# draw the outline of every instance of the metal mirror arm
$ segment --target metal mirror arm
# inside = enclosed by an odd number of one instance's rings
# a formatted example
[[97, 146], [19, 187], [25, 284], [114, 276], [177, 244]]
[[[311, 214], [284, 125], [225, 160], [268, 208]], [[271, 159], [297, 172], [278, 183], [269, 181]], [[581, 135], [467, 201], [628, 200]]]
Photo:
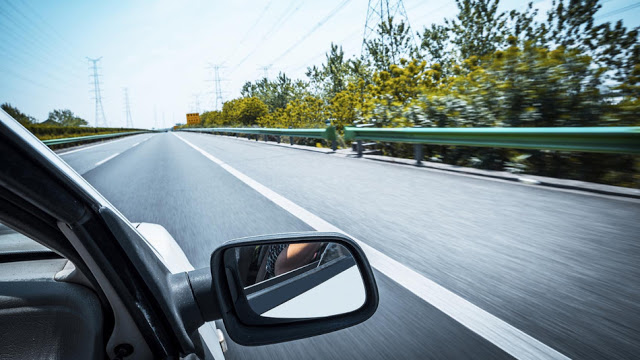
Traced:
[[202, 316], [203, 323], [206, 322], [221, 319], [220, 307], [212, 283], [211, 269], [208, 267], [187, 272], [187, 276], [196, 302]]

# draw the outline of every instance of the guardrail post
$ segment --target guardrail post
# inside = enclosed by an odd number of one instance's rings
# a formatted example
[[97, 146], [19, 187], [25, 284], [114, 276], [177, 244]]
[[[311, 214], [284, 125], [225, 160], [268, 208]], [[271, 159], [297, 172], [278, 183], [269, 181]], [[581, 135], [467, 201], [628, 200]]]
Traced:
[[267, 142], [268, 140], [268, 135], [266, 134], [264, 134], [263, 138], [264, 136], [264, 142]]
[[282, 143], [281, 142], [281, 136], [279, 135], [277, 135], [276, 138], [278, 144]]
[[414, 156], [416, 161], [416, 165], [419, 166], [423, 165], [422, 164], [422, 160], [424, 155], [423, 150], [423, 145], [421, 144], [414, 144]]
[[363, 155], [363, 149], [362, 140], [358, 140], [357, 143], [357, 157], [362, 157]]
[[331, 147], [334, 152], [337, 150], [337, 138], [336, 131], [335, 127], [331, 125], [331, 123], [328, 119], [326, 123], [327, 125], [326, 133], [325, 137], [327, 141], [331, 139]]

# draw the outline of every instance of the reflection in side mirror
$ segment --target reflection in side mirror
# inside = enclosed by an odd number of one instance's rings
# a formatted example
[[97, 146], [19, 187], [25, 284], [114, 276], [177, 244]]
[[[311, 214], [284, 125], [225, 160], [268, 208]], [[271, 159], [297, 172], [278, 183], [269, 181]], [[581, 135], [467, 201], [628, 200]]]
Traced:
[[357, 243], [344, 234], [325, 232], [301, 232], [258, 236], [233, 240], [217, 248], [211, 255], [211, 272], [212, 286], [220, 313], [229, 336], [238, 344], [252, 346], [269, 344], [304, 338], [343, 329], [360, 323], [371, 317], [377, 309], [379, 297], [373, 272], [364, 253]]
[[335, 242], [327, 241], [323, 242], [289, 243], [284, 242], [259, 245], [243, 246], [227, 249], [231, 254], [224, 253], [225, 267], [237, 271], [234, 277], [240, 284], [246, 301], [255, 314], [263, 318], [300, 319], [308, 319], [326, 317], [352, 312], [365, 305], [366, 295], [363, 278], [351, 252], [344, 246]]

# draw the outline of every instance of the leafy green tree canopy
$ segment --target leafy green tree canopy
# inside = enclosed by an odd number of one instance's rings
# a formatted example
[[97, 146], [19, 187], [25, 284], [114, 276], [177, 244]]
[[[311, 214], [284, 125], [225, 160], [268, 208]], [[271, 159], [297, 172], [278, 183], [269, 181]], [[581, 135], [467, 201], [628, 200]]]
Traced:
[[3, 103], [0, 107], [8, 114], [23, 125], [37, 123], [36, 119], [23, 113], [18, 109], [14, 107], [8, 103]]
[[54, 110], [50, 112], [48, 118], [45, 123], [54, 125], [65, 126], [83, 126], [88, 125], [87, 121], [79, 117], [75, 116], [71, 110], [65, 109], [63, 110]]
[[258, 119], [268, 114], [269, 111], [268, 106], [257, 97], [247, 97], [230, 100], [224, 103], [221, 111], [211, 111], [203, 113], [201, 118], [205, 127], [235, 126], [254, 126], [258, 121]]
[[295, 99], [304, 97], [308, 92], [306, 83], [300, 80], [294, 81], [281, 72], [274, 81], [264, 78], [255, 82], [247, 82], [242, 86], [241, 95], [244, 97], [256, 97], [268, 106], [269, 111], [273, 111], [279, 108], [285, 108], [288, 102]]

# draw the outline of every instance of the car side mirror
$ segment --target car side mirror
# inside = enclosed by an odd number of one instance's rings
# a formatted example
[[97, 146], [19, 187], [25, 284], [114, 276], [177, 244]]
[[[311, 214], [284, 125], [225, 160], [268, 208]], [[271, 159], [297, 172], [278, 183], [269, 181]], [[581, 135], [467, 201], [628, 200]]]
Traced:
[[342, 234], [310, 232], [251, 237], [228, 242], [214, 251], [211, 258], [212, 284], [218, 300], [222, 318], [229, 335], [234, 341], [242, 345], [262, 345], [298, 339], [330, 332], [358, 324], [372, 316], [378, 306], [378, 292], [372, 270], [361, 248], [351, 239]]

